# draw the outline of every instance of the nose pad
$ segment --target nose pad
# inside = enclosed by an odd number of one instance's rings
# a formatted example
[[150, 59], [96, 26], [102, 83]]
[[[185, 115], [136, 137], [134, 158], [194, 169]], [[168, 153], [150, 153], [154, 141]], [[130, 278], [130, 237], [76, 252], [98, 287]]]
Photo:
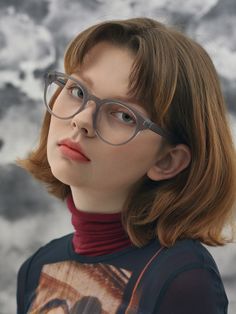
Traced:
[[86, 105], [84, 109], [75, 115], [71, 120], [71, 125], [73, 129], [77, 129], [78, 130], [82, 133], [90, 137], [92, 137], [96, 134], [95, 133], [93, 122], [93, 118], [95, 113], [96, 108], [96, 104], [94, 102], [90, 101], [86, 104]]

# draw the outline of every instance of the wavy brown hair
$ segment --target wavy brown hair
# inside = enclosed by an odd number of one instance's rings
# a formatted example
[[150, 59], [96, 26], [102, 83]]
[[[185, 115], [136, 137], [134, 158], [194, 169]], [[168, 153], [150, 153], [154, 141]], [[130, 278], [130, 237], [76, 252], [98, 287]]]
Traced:
[[[235, 152], [225, 105], [216, 71], [210, 58], [204, 49], [197, 43], [172, 27], [168, 27], [152, 19], [146, 18], [136, 18], [126, 20], [108, 21], [97, 24], [81, 32], [70, 44], [65, 54], [64, 63], [66, 73], [71, 74], [81, 64], [88, 51], [97, 43], [103, 41], [108, 41], [120, 47], [128, 47], [134, 54], [135, 58], [130, 77], [129, 93], [144, 105], [152, 120], [171, 133], [179, 139], [179, 143], [169, 143], [173, 145], [183, 143], [189, 147], [191, 151], [192, 159], [189, 167], [171, 179], [159, 182], [155, 182], [146, 177], [137, 183], [127, 200], [122, 214], [123, 224], [132, 242], [138, 246], [144, 245], [151, 239], [157, 237], [164, 246], [172, 246], [178, 239], [188, 238], [197, 239], [208, 245], [222, 245], [233, 239], [223, 236], [224, 227], [233, 223], [233, 213], [235, 200], [236, 182]], [[29, 171], [33, 176], [47, 184], [49, 192], [63, 200], [70, 192], [70, 188], [55, 178], [52, 174], [47, 160], [46, 149], [50, 119], [50, 115], [46, 112], [38, 147], [30, 153], [27, 159], [18, 161], [20, 165]]]

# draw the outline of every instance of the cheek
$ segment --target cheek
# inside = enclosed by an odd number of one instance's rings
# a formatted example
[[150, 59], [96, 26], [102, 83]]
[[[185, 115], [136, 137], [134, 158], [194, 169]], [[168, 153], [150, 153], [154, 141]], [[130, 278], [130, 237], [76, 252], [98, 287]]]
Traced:
[[145, 175], [149, 168], [155, 164], [156, 159], [158, 151], [158, 147], [153, 146], [153, 142], [149, 144], [137, 143], [139, 145], [135, 145], [136, 143], [129, 144], [131, 145], [117, 147], [105, 155], [103, 159], [103, 164], [106, 169], [103, 170], [109, 173], [113, 173], [118, 177], [123, 176], [131, 177], [135, 179], [138, 179], [144, 175]]
[[50, 165], [50, 161], [52, 161], [54, 157], [53, 156], [55, 151], [56, 145], [57, 142], [60, 129], [58, 126], [57, 121], [56, 121], [53, 119], [52, 118], [50, 124], [49, 129], [47, 141], [47, 157]]
[[55, 132], [53, 130], [53, 124], [51, 121], [48, 134], [47, 143], [47, 153], [49, 153], [53, 142], [53, 134], [55, 134]]
[[60, 138], [60, 137], [65, 135], [66, 134], [65, 129], [66, 124], [65, 123], [63, 120], [60, 120], [52, 116], [50, 123], [48, 135], [48, 144], [55, 144]]

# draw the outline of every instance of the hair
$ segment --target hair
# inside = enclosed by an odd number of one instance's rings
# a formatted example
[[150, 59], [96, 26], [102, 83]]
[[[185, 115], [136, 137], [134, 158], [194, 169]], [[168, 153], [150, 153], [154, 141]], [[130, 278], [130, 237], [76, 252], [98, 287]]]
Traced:
[[41, 314], [45, 314], [49, 312], [49, 311], [53, 309], [57, 309], [59, 308], [63, 309], [63, 313], [68, 314], [69, 314], [69, 309], [67, 303], [67, 302], [63, 299], [56, 298], [49, 301], [40, 309], [38, 313]]
[[[188, 167], [173, 178], [158, 182], [154, 182], [145, 176], [134, 188], [129, 195], [122, 213], [122, 222], [132, 242], [137, 246], [143, 246], [156, 236], [164, 246], [170, 247], [178, 240], [186, 238], [197, 239], [208, 245], [222, 245], [233, 240], [231, 232], [227, 237], [224, 231], [226, 226], [233, 226], [236, 182], [235, 152], [224, 101], [215, 67], [207, 53], [200, 45], [171, 26], [166, 26], [150, 18], [133, 18], [133, 19], [109, 21], [99, 23], [81, 32], [69, 45], [65, 53], [64, 64], [66, 73], [71, 74], [83, 61], [85, 56], [93, 46], [102, 41], [107, 41], [119, 47], [129, 48], [134, 54], [134, 63], [130, 74], [129, 93], [141, 102], [150, 115], [152, 120], [179, 139], [178, 143], [169, 143], [173, 145], [180, 143], [187, 145], [190, 149], [192, 158]], [[46, 113], [42, 128], [38, 147], [30, 153], [27, 159], [17, 162], [38, 179], [46, 183], [49, 192], [63, 200], [70, 192], [70, 187], [57, 180], [51, 172], [47, 158], [46, 149], [50, 118], [50, 114]]]

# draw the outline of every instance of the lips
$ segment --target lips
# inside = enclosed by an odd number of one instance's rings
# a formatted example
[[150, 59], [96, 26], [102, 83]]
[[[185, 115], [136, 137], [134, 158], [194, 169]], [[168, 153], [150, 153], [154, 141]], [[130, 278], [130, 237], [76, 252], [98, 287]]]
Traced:
[[72, 159], [79, 160], [90, 161], [90, 160], [85, 154], [79, 144], [69, 139], [64, 139], [60, 141], [59, 140], [58, 145], [62, 152]]

